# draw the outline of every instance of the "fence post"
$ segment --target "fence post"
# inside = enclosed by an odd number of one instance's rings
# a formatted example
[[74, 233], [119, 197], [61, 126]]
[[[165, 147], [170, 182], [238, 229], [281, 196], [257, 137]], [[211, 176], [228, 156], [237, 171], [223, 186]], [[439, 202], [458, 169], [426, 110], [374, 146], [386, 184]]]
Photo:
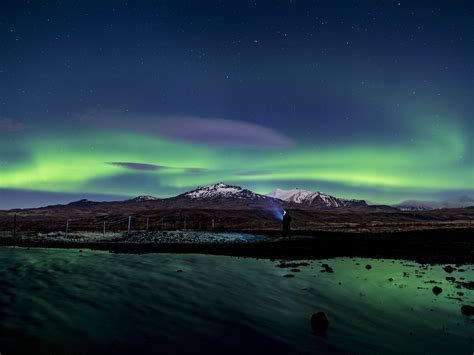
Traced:
[[68, 238], [69, 221], [69, 219], [67, 219], [66, 223], [65, 238]]
[[103, 238], [105, 239], [106, 226], [106, 222], [104, 220], [103, 225]]
[[130, 234], [131, 226], [131, 216], [129, 216], [128, 219], [128, 232], [126, 233]]
[[14, 223], [13, 236], [16, 241], [16, 230], [17, 216], [18, 215], [14, 214]]

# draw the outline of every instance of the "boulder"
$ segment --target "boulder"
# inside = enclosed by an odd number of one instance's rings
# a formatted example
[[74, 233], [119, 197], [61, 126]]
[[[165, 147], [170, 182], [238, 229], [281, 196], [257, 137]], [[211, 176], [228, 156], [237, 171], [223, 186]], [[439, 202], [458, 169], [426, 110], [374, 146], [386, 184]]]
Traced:
[[474, 307], [469, 305], [464, 305], [461, 307], [461, 311], [463, 315], [469, 316], [474, 315]]
[[311, 320], [311, 325], [314, 331], [321, 332], [325, 332], [329, 326], [329, 322], [327, 317], [325, 313], [323, 312], [317, 312], [312, 315]]
[[447, 273], [451, 273], [456, 270], [456, 269], [449, 265], [448, 265], [443, 268], [445, 272], [446, 271]]
[[373, 267], [369, 264], [368, 264], [364, 267], [368, 270], [369, 270]]
[[331, 273], [333, 272], [333, 269], [327, 264], [323, 264], [321, 265], [323, 268], [322, 272], [326, 272]]
[[432, 290], [435, 295], [439, 295], [442, 291], [442, 288], [438, 287], [439, 286], [434, 286]]

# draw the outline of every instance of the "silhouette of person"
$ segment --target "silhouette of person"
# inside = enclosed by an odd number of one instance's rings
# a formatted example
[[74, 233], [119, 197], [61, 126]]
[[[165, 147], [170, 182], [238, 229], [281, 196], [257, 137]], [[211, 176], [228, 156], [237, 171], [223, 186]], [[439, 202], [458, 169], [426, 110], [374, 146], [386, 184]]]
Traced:
[[287, 236], [290, 241], [291, 237], [291, 221], [292, 219], [288, 211], [284, 209], [283, 214], [282, 223], [283, 233], [283, 237], [285, 240]]

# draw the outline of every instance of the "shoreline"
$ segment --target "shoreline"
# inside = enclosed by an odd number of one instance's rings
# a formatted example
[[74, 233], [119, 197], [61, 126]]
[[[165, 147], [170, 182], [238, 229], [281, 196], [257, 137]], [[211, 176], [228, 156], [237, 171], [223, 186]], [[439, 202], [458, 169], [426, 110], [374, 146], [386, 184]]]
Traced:
[[273, 237], [267, 241], [241, 243], [211, 244], [191, 244], [169, 243], [163, 244], [147, 242], [141, 243], [114, 240], [110, 241], [59, 241], [49, 240], [35, 241], [31, 239], [27, 240], [15, 240], [11, 238], [0, 238], [0, 246], [15, 246], [27, 248], [53, 248], [101, 250], [116, 253], [132, 253], [136, 254], [153, 253], [169, 253], [222, 255], [266, 259], [300, 260], [321, 259], [340, 257], [361, 257], [412, 260], [422, 263], [437, 264], [474, 264], [474, 242], [473, 229], [464, 229], [446, 229], [410, 231], [387, 233], [354, 233], [332, 232], [315, 232], [307, 231], [299, 233], [295, 231], [291, 240], [281, 240], [277, 231], [255, 231], [251, 233]]

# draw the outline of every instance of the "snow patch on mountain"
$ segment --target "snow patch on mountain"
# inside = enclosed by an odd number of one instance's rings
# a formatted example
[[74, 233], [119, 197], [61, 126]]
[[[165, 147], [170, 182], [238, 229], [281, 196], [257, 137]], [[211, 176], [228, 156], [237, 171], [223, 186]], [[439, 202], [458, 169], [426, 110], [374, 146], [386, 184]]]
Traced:
[[130, 199], [129, 201], [137, 202], [152, 201], [159, 200], [159, 198], [153, 196], [147, 195], [143, 195]]
[[332, 196], [324, 194], [320, 192], [313, 192], [296, 188], [290, 190], [276, 189], [266, 196], [277, 198], [282, 200], [288, 202], [299, 204], [314, 205], [312, 204], [324, 205], [328, 207], [343, 207], [345, 203], [341, 200]]
[[270, 197], [275, 198], [291, 203], [307, 205], [314, 206], [322, 206], [330, 208], [363, 206], [366, 205], [365, 201], [359, 200], [347, 200], [336, 198], [336, 197], [319, 192], [314, 192], [297, 188], [289, 190], [277, 189], [273, 191], [266, 196]]
[[267, 197], [242, 188], [238, 186], [223, 184], [225, 183], [218, 183], [211, 185], [200, 187], [184, 194], [183, 195], [188, 198], [195, 199], [212, 199], [221, 198], [244, 199], [266, 199]]

